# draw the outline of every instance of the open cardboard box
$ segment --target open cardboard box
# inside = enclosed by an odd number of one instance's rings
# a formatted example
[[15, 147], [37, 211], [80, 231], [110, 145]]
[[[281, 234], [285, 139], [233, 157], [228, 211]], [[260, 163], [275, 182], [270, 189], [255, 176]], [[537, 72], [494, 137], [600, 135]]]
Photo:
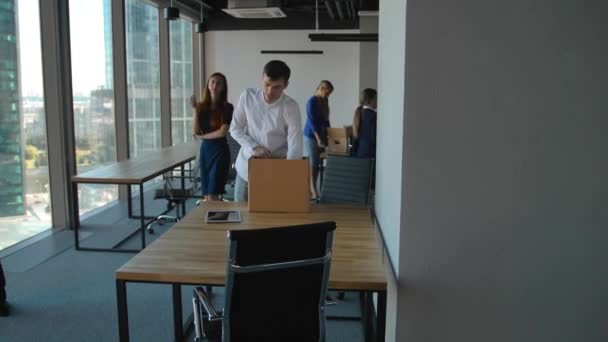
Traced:
[[249, 211], [256, 212], [311, 212], [309, 188], [309, 168], [307, 160], [263, 159], [255, 159], [253, 158], [249, 160], [249, 172], [248, 176], [249, 180], [249, 199], [248, 201]]
[[346, 128], [328, 128], [327, 132], [328, 136], [328, 141], [327, 152], [332, 154], [349, 155], [348, 144], [348, 136]]

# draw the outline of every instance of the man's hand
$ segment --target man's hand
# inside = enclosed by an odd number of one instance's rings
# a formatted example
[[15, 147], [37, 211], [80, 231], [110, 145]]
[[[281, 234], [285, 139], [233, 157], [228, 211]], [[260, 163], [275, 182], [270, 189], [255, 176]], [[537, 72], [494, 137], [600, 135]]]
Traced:
[[192, 107], [196, 107], [197, 101], [195, 95], [193, 94], [190, 98], [190, 104]]
[[252, 156], [255, 158], [263, 158], [261, 159], [270, 158], [271, 156], [271, 151], [266, 148], [262, 146], [258, 146], [253, 149], [253, 151]]

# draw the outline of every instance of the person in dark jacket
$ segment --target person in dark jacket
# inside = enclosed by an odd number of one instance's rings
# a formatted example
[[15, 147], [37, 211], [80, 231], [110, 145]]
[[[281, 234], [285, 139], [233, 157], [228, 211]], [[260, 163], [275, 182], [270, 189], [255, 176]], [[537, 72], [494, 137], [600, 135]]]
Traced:
[[232, 119], [233, 105], [227, 102], [228, 87], [226, 77], [220, 73], [214, 73], [209, 77], [200, 102], [194, 105], [193, 126], [193, 134], [202, 140], [200, 150], [201, 187], [205, 201], [217, 201], [224, 192], [226, 182], [230, 166], [230, 152], [226, 137]]
[[329, 126], [329, 110], [328, 99], [334, 89], [330, 81], [324, 80], [319, 83], [314, 95], [308, 100], [306, 106], [307, 118], [303, 132], [304, 140], [304, 146], [305, 154], [308, 158], [309, 162], [309, 179], [311, 195], [311, 200], [317, 200], [319, 195], [316, 187], [320, 163], [321, 163], [320, 154], [327, 144], [327, 129]]
[[361, 158], [375, 158], [376, 153], [376, 149], [377, 105], [377, 93], [375, 89], [367, 88], [361, 93], [360, 104], [355, 111], [353, 121], [353, 139], [354, 137], [353, 151], [352, 155]]
[[8, 316], [10, 312], [9, 310], [9, 306], [6, 300], [6, 293], [5, 289], [6, 283], [4, 274], [1, 262], [0, 265], [0, 316]]

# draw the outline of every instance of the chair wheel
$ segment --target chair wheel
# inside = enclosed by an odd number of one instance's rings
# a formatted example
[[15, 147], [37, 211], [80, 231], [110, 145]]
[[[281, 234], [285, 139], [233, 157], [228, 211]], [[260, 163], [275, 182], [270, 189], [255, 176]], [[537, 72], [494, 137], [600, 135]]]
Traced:
[[155, 233], [154, 229], [150, 228], [148, 228], [147, 231], [149, 234], [154, 234]]

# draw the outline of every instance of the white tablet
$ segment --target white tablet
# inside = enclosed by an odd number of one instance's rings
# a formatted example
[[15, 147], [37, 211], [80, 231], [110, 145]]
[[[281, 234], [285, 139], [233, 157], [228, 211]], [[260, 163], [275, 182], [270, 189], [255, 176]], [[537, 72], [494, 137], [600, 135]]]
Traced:
[[205, 223], [219, 223], [240, 222], [241, 218], [240, 211], [232, 210], [208, 210], [205, 215]]

